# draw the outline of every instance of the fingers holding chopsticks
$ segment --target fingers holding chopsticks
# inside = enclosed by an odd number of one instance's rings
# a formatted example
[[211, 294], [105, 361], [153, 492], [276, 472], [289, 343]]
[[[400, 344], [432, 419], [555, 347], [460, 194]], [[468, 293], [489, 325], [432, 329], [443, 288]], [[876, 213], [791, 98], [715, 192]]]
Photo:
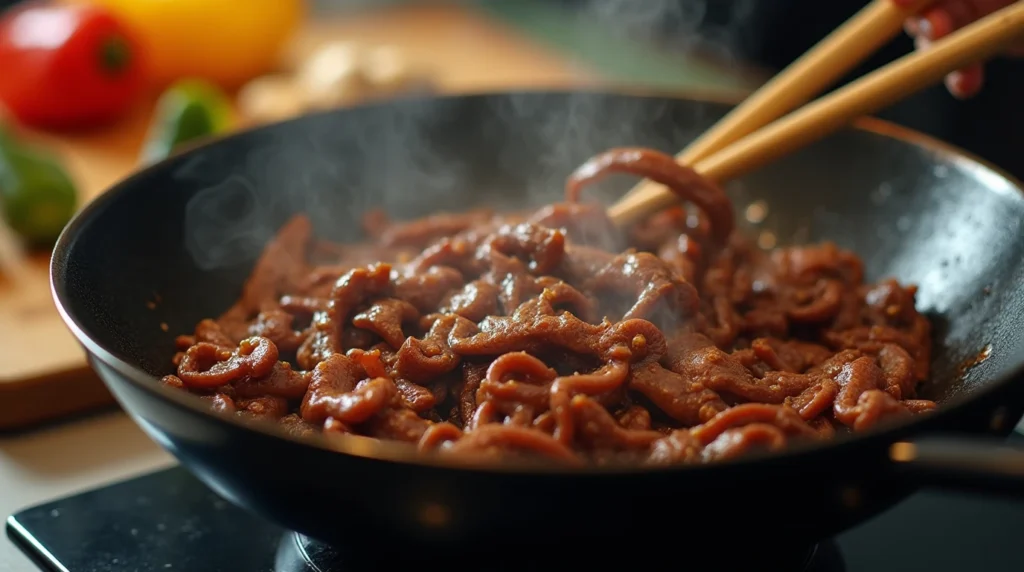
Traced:
[[[938, 0], [916, 15], [906, 21], [906, 32], [914, 38], [917, 49], [927, 49], [931, 43], [989, 14], [1012, 4], [1018, 0]], [[984, 65], [979, 63], [949, 74], [944, 82], [953, 95], [959, 98], [968, 98], [977, 94], [982, 88], [984, 81]], [[1024, 41], [1022, 44], [1009, 51], [1011, 55], [1024, 56]], [[903, 6], [910, 5], [914, 0], [892, 0], [897, 4]]]

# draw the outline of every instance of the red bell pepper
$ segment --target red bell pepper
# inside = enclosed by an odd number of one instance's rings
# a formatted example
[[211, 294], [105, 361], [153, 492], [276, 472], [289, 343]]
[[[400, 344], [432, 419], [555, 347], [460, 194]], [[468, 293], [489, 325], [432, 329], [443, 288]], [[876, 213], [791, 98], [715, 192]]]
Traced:
[[60, 129], [92, 127], [118, 118], [134, 103], [144, 85], [144, 63], [138, 42], [131, 32], [103, 8], [85, 4], [57, 4], [31, 2], [13, 8], [0, 16], [0, 103], [17, 119], [26, 125], [39, 128]]

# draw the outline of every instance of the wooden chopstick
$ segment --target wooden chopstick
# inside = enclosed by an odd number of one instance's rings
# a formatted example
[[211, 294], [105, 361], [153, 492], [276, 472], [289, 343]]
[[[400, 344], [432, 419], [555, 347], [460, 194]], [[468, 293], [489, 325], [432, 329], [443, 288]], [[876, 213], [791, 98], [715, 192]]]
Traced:
[[[1024, 2], [1017, 2], [973, 23], [934, 43], [926, 50], [907, 55], [789, 114], [694, 165], [694, 169], [711, 180], [722, 182], [745, 174], [841, 128], [858, 117], [873, 113], [923, 88], [939, 83], [948, 73], [993, 56], [1010, 43], [1024, 38]], [[628, 224], [676, 202], [676, 196], [661, 186], [657, 193], [621, 200], [609, 209], [609, 216], [618, 225]]]
[[[890, 0], [874, 0], [756, 91], [676, 156], [676, 160], [682, 164], [692, 165], [805, 103], [828, 87], [899, 33], [906, 18], [935, 0], [919, 0], [909, 7], [901, 8]], [[664, 189], [658, 184], [645, 179], [624, 195], [623, 199], [650, 195]]]

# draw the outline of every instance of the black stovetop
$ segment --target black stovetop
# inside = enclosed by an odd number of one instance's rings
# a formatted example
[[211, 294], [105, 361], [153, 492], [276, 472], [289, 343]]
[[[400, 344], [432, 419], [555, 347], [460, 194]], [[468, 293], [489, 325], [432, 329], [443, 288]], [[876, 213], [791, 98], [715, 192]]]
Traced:
[[[176, 572], [289, 572], [393, 569], [402, 546], [375, 548], [369, 561], [356, 562], [334, 549], [323, 547], [290, 533], [223, 500], [180, 467], [176, 467], [23, 510], [8, 519], [8, 536], [44, 570], [75, 572]], [[880, 516], [819, 546], [808, 561], [806, 548], [790, 555], [782, 569], [812, 572], [959, 571], [1018, 572], [1024, 569], [1024, 503], [1001, 499], [922, 491]], [[451, 555], [440, 560], [444, 569], [466, 571], [493, 569], [476, 559]], [[570, 550], [572, 565], [557, 564], [559, 570], [605, 567], [600, 564], [584, 566]], [[536, 570], [552, 564], [549, 558], [539, 556], [529, 564], [512, 568]], [[736, 555], [722, 555], [716, 570], [735, 570]], [[698, 547], [686, 547], [684, 537], [670, 553], [682, 556]], [[414, 560], [412, 567], [404, 561], [399, 568], [429, 570], [425, 560]], [[739, 527], [771, 526], [770, 522], [738, 522]], [[768, 567], [756, 564], [753, 569], [763, 571]], [[1019, 435], [1011, 440], [1024, 443]], [[676, 560], [677, 569], [685, 560]]]

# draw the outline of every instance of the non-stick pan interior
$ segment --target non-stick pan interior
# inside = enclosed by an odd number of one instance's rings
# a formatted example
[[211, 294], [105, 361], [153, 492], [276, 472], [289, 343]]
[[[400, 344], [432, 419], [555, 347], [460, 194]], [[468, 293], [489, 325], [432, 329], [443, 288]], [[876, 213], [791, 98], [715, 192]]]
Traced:
[[[264, 243], [291, 213], [308, 212], [322, 237], [344, 240], [359, 239], [359, 216], [371, 207], [385, 207], [396, 218], [484, 205], [519, 209], [560, 199], [565, 175], [592, 154], [614, 146], [643, 145], [675, 153], [728, 109], [723, 105], [677, 99], [584, 93], [519, 93], [400, 101], [312, 116], [231, 137], [144, 171], [118, 186], [81, 217], [55, 255], [55, 287], [68, 313], [101, 346], [154, 375], [169, 374], [174, 335], [190, 332], [197, 320], [218, 315], [231, 303]], [[919, 306], [936, 320], [935, 383], [925, 391], [927, 397], [942, 398], [970, 391], [1018, 367], [1024, 359], [1024, 198], [1014, 183], [980, 164], [913, 135], [848, 130], [728, 186], [743, 227], [767, 244], [831, 240], [864, 256], [871, 280], [888, 276], [920, 285]], [[621, 177], [607, 180], [594, 194], [608, 199], [634, 182]], [[991, 346], [991, 357], [961, 376], [960, 366]], [[744, 220], [750, 204], [767, 215], [757, 224]]]

